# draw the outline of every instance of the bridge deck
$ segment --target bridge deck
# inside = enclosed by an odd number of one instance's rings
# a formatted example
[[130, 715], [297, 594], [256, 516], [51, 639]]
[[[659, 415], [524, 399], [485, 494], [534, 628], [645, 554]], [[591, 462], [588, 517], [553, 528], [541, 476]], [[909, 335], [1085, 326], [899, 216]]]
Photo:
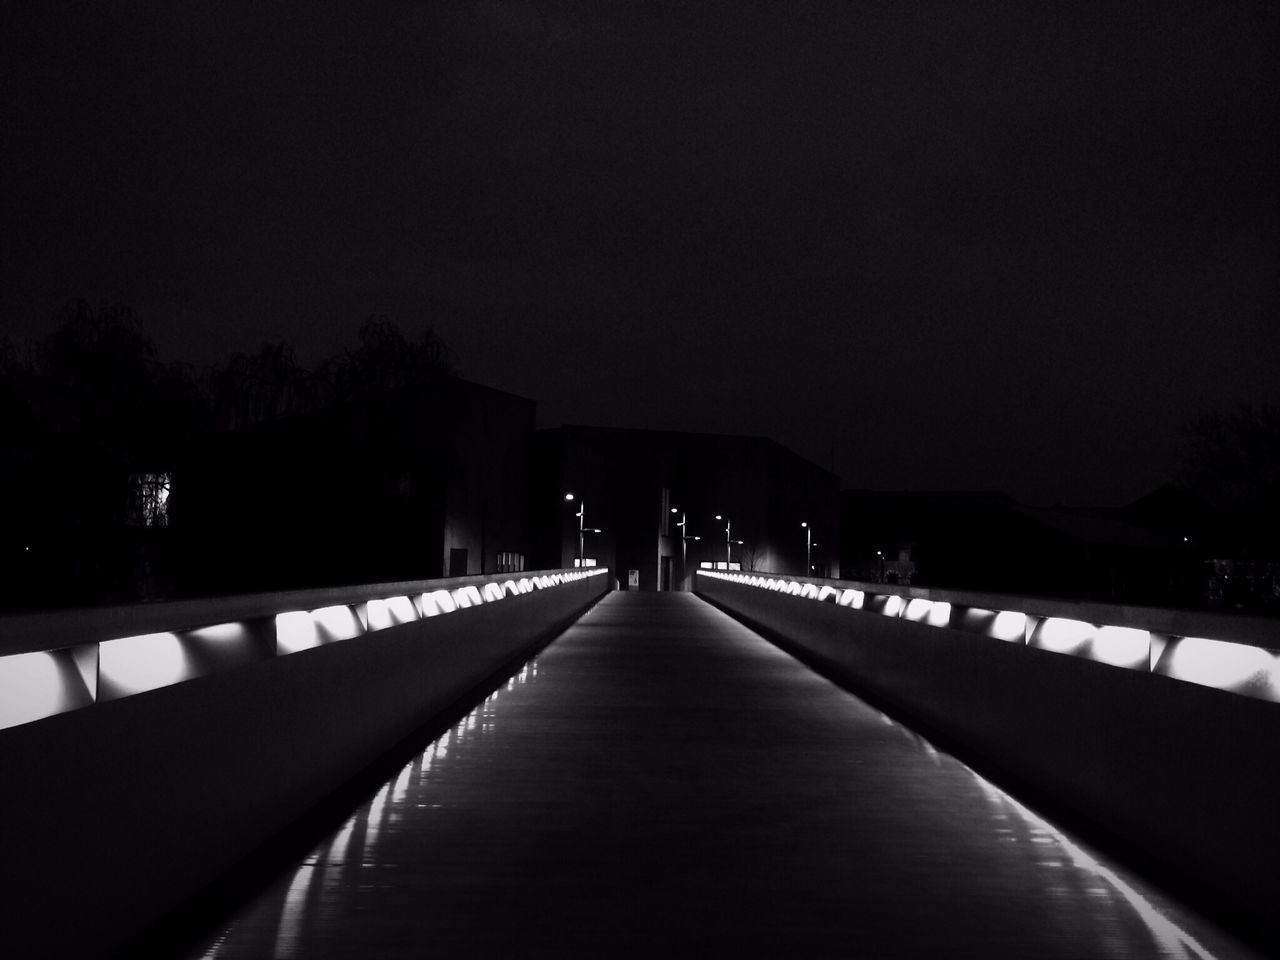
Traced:
[[467, 718], [418, 756], [318, 848], [236, 916], [225, 931], [193, 956], [209, 958], [495, 956], [789, 956], [1054, 958], [1249, 956], [1246, 951], [1204, 922], [1077, 844], [952, 759], [702, 601], [686, 594], [612, 593]]

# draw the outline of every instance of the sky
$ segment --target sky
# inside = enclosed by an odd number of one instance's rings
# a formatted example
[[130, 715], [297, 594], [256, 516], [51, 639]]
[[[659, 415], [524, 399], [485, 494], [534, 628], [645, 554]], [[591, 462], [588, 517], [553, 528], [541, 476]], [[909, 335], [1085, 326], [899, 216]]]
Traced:
[[1280, 400], [1280, 225], [1276, 179], [1280, 13], [1272, 3], [1102, 2], [563, 2], [95, 4], [49, 1], [5, 13], [0, 36], [0, 332], [22, 341], [49, 330], [59, 306], [73, 298], [130, 303], [166, 358], [204, 363], [283, 338], [307, 361], [350, 341], [363, 318], [384, 312], [411, 333], [430, 322], [451, 347], [464, 376], [538, 401], [539, 421], [764, 434], [837, 471], [848, 488], [1002, 489], [1031, 503], [1122, 504], [1166, 477], [1183, 420], [1211, 410]]

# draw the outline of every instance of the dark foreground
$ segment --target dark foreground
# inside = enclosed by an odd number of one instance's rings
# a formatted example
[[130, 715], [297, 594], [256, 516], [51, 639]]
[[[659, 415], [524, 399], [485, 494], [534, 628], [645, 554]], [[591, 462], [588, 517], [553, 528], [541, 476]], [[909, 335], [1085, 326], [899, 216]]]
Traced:
[[192, 958], [303, 958], [782, 956], [1048, 958], [1253, 957], [1253, 953], [1049, 824], [956, 761], [713, 608], [688, 594], [613, 593], [477, 708], [391, 779], [336, 832], [256, 898]]

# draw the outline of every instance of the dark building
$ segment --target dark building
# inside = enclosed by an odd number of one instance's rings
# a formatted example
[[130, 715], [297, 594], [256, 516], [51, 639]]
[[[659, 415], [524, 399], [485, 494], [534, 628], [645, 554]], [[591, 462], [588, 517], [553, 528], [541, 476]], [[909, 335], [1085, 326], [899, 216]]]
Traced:
[[1139, 522], [1138, 516], [1124, 510], [1094, 510], [1063, 507], [1039, 508], [1026, 506], [999, 492], [890, 492], [851, 490], [842, 494], [841, 565], [850, 578], [984, 591], [1162, 605], [1194, 605], [1196, 593], [1196, 557], [1184, 537]]
[[820, 575], [839, 575], [836, 548], [839, 478], [771, 440], [759, 437], [566, 426], [538, 433], [536, 500], [533, 509], [538, 566], [572, 566], [583, 556], [585, 563], [612, 566], [622, 589], [662, 590], [688, 589], [691, 572], [701, 564], [797, 574], [805, 569], [807, 545], [811, 570]]
[[181, 576], [183, 593], [212, 593], [453, 576], [524, 568], [530, 552], [528, 518], [535, 421], [535, 402], [452, 377], [411, 395], [385, 397], [278, 420], [216, 436], [174, 473], [171, 518], [182, 544]]

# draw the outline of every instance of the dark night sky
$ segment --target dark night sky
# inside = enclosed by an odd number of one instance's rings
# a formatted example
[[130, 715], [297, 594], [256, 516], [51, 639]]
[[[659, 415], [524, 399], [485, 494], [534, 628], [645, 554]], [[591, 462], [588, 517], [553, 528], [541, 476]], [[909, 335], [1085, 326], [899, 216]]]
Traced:
[[469, 377], [537, 399], [544, 426], [563, 421], [768, 434], [826, 465], [831, 446], [846, 486], [1004, 489], [1033, 501], [1118, 502], [1161, 480], [1179, 424], [1187, 415], [1280, 396], [1280, 230], [1277, 226], [1277, 7], [1235, 2], [638, 3], [35, 3], [0, 28], [1, 325], [19, 339], [43, 333], [58, 305], [75, 296], [131, 303], [167, 358], [206, 361], [284, 337], [310, 359], [350, 338], [365, 315], [384, 311], [409, 330], [432, 318]]

